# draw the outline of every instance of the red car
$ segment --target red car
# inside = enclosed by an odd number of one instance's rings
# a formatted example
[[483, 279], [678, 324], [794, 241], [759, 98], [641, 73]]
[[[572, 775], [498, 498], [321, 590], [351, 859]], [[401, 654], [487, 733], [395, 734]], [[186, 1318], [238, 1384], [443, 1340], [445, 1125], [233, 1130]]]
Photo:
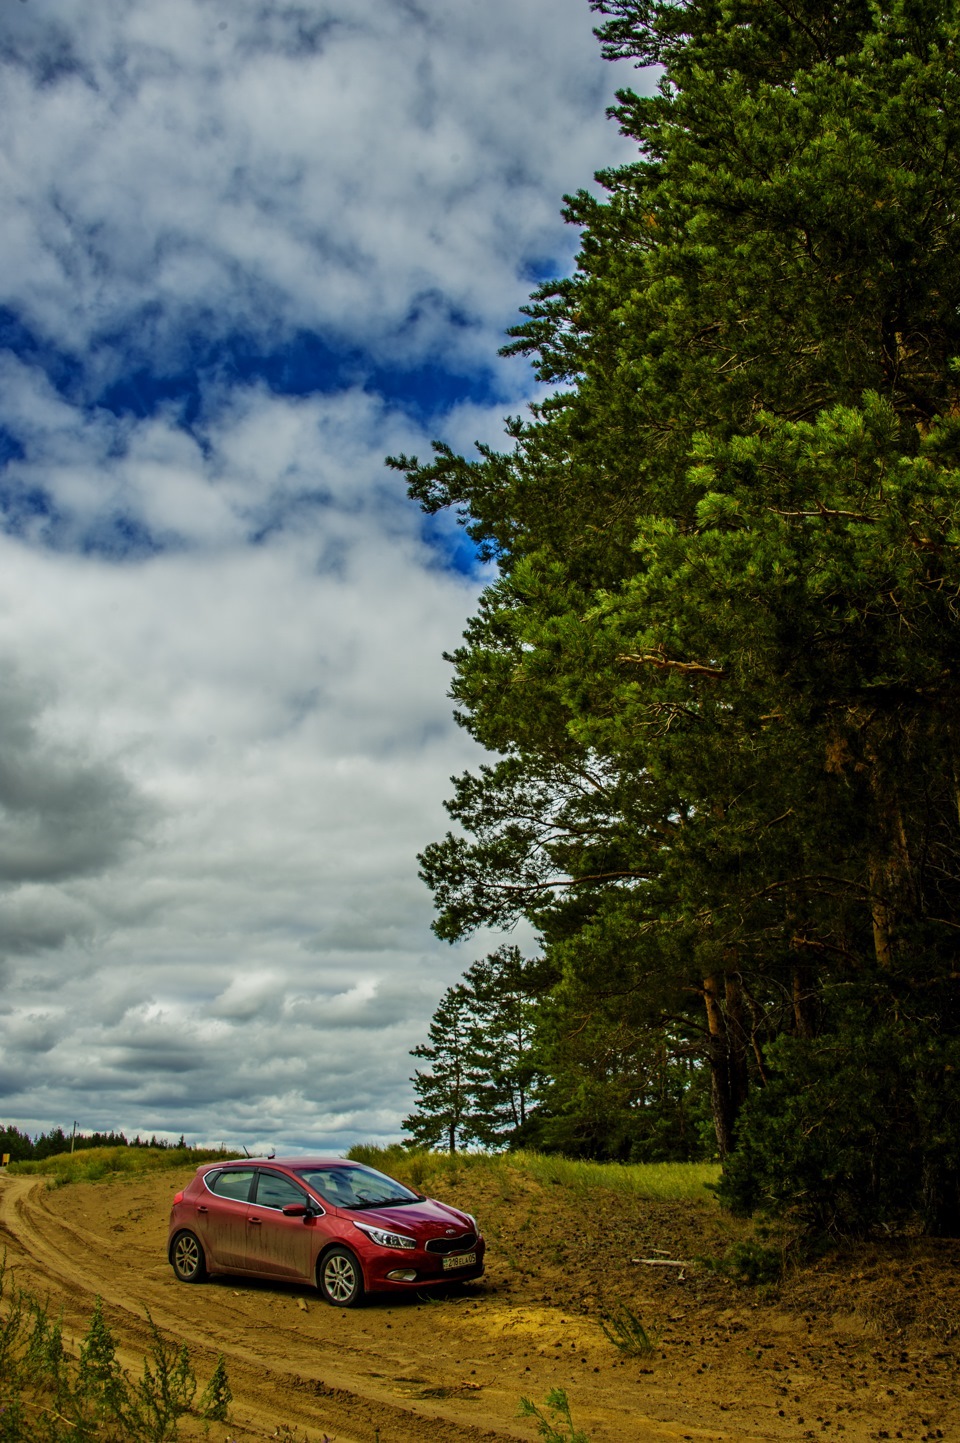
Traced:
[[414, 1192], [373, 1168], [341, 1158], [270, 1159], [202, 1165], [186, 1188], [174, 1197], [170, 1218], [168, 1256], [178, 1280], [196, 1284], [212, 1274], [245, 1274], [262, 1278], [314, 1284], [330, 1304], [347, 1307], [358, 1303], [365, 1292], [423, 1289], [482, 1276], [485, 1244], [473, 1216]]

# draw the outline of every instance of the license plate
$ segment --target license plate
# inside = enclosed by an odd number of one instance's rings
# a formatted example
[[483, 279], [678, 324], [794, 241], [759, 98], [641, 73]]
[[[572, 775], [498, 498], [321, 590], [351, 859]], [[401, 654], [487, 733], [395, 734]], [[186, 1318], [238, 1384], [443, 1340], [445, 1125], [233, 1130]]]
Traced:
[[450, 1255], [443, 1258], [443, 1270], [450, 1270], [464, 1267], [476, 1264], [476, 1253], [471, 1253]]

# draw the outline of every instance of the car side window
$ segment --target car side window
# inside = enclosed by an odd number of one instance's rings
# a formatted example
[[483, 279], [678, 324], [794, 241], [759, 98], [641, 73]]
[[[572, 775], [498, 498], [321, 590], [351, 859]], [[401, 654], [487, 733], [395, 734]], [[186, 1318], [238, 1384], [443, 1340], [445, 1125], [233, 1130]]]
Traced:
[[289, 1179], [281, 1174], [261, 1169], [258, 1174], [258, 1180], [255, 1200], [257, 1205], [270, 1208], [281, 1209], [290, 1204], [307, 1205], [310, 1201], [306, 1193]]
[[205, 1179], [205, 1183], [211, 1192], [220, 1197], [247, 1202], [250, 1197], [251, 1187], [255, 1174], [255, 1169], [230, 1169], [220, 1172], [213, 1180]]

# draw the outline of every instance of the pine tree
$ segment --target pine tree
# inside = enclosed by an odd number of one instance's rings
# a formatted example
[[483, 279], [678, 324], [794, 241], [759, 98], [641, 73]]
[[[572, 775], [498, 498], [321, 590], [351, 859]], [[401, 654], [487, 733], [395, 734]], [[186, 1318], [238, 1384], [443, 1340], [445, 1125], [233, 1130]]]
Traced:
[[429, 1042], [415, 1047], [410, 1054], [431, 1064], [430, 1071], [416, 1071], [413, 1082], [420, 1109], [404, 1119], [402, 1125], [415, 1142], [428, 1147], [443, 1143], [451, 1154], [455, 1153], [468, 1130], [469, 1080], [473, 1020], [472, 1001], [468, 988], [461, 983], [447, 990], [434, 1014], [429, 1027]]
[[473, 963], [464, 974], [464, 983], [472, 1000], [473, 1021], [469, 1065], [469, 1110], [468, 1125], [471, 1137], [483, 1146], [495, 1149], [522, 1141], [536, 1098], [537, 1074], [532, 1048], [536, 1009], [534, 968], [526, 963], [518, 947], [505, 945], [483, 960]]
[[[638, 1028], [698, 1051], [708, 1070], [719, 1150], [770, 1149], [786, 1077], [820, 1088], [841, 1157], [850, 1127], [829, 1104], [830, 1068], [886, 1055], [895, 1035], [909, 1057], [894, 1109], [906, 1151], [904, 1208], [921, 1207], [931, 1231], [960, 1231], [960, 1144], [931, 1099], [956, 1097], [955, 938], [960, 905], [960, 654], [955, 599], [960, 592], [960, 165], [960, 18], [955, 0], [799, 0], [788, 8], [771, 0], [593, 0], [606, 53], [664, 67], [656, 95], [620, 94], [618, 120], [639, 145], [638, 161], [604, 177], [607, 197], [573, 196], [566, 214], [584, 233], [577, 273], [536, 293], [509, 349], [528, 355], [555, 395], [509, 427], [512, 450], [467, 462], [440, 445], [431, 464], [396, 458], [426, 511], [456, 506], [472, 538], [499, 567], [455, 656], [454, 695], [463, 725], [502, 760], [458, 781], [450, 809], [462, 829], [424, 852], [423, 873], [437, 895], [437, 932], [452, 939], [524, 916], [540, 930], [554, 973], [599, 1015], [615, 994], [628, 999]], [[803, 1193], [805, 1122], [787, 1108], [779, 1127], [796, 1129], [790, 1186]], [[897, 1191], [881, 1185], [861, 1216], [874, 1215]]]

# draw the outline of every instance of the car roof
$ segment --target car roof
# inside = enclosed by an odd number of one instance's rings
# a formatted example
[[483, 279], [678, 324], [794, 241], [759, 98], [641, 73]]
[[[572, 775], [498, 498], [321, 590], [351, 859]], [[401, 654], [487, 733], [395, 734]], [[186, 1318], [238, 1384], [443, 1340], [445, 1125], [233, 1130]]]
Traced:
[[204, 1171], [233, 1167], [256, 1166], [277, 1166], [292, 1170], [300, 1170], [332, 1166], [350, 1168], [359, 1168], [365, 1165], [356, 1161], [335, 1156], [297, 1156], [295, 1157], [265, 1157], [233, 1158], [221, 1163], [217, 1162], [203, 1164], [198, 1171]]

